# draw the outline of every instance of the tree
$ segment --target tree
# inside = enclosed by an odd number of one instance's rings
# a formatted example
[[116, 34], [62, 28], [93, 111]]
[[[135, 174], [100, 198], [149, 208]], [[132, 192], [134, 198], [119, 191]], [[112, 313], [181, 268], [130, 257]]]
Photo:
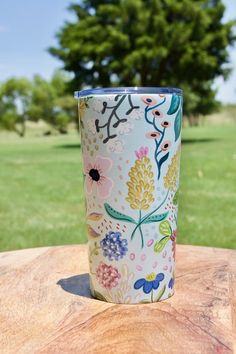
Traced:
[[74, 23], [66, 22], [57, 35], [58, 41], [58, 46], [49, 49], [50, 53], [64, 62], [64, 69], [74, 74], [71, 84], [70, 89], [80, 89], [86, 86], [167, 86], [182, 87], [185, 91], [185, 111], [189, 116], [209, 113], [217, 107], [215, 99], [215, 91], [211, 88], [215, 77], [222, 76], [226, 79], [230, 71], [228, 65], [228, 46], [233, 44], [236, 38], [233, 32], [234, 21], [223, 23], [224, 6], [221, 0], [104, 0], [85, 0], [78, 4], [73, 4], [68, 8], [76, 15], [77, 19]]
[[56, 97], [56, 94], [54, 89], [50, 83], [37, 74], [38, 75], [34, 75], [32, 82], [32, 90], [31, 101], [29, 106], [28, 113], [32, 121], [38, 122], [41, 119], [45, 121], [50, 124], [54, 123], [53, 111], [54, 107], [54, 101]]
[[58, 126], [58, 130], [62, 133], [66, 133], [68, 124], [73, 121], [78, 125], [77, 118], [77, 113], [75, 101], [71, 93], [69, 94], [66, 93], [67, 89], [68, 81], [69, 83], [70, 77], [66, 73], [60, 70], [56, 70], [53, 75], [51, 80], [51, 84], [55, 91], [57, 96], [54, 102], [55, 117], [56, 125]]
[[28, 118], [28, 108], [31, 97], [31, 84], [27, 79], [23, 78], [15, 79], [17, 78], [11, 78], [1, 85], [0, 90], [0, 126], [8, 130], [13, 130], [19, 135], [23, 137], [25, 134], [25, 123]]
[[63, 134], [67, 133], [68, 125], [73, 119], [77, 125], [76, 103], [73, 96], [66, 93], [66, 89], [68, 81], [68, 74], [56, 69], [50, 81], [45, 80], [39, 75], [35, 75], [31, 81], [24, 78], [12, 78], [4, 82], [0, 87], [0, 127], [9, 130], [17, 132], [21, 136], [25, 136], [26, 124], [26, 120], [37, 122], [43, 120]]
[[73, 97], [69, 97], [65, 92], [66, 87], [68, 79], [66, 74], [60, 71], [55, 71], [50, 81], [48, 81], [37, 75], [34, 76], [32, 86], [32, 95], [30, 104], [28, 114], [33, 121], [37, 121], [41, 119], [45, 121], [50, 125], [55, 128], [61, 133], [67, 133], [67, 128], [69, 123], [71, 122], [75, 115], [75, 103]]

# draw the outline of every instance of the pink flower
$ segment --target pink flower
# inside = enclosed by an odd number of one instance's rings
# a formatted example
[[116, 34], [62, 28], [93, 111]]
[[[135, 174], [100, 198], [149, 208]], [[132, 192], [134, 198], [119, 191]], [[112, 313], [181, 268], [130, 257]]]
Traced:
[[161, 123], [162, 127], [167, 128], [171, 126], [171, 123], [167, 121], [164, 121]]
[[155, 118], [163, 118], [163, 114], [160, 110], [156, 109], [154, 109], [153, 111], [152, 109], [152, 114], [153, 114]]
[[164, 151], [168, 150], [170, 148], [171, 144], [172, 143], [168, 140], [164, 142], [163, 143], [161, 146], [161, 150]]
[[104, 288], [109, 289], [110, 289], [117, 286], [118, 285], [118, 281], [121, 277], [120, 273], [119, 273], [117, 268], [110, 265], [108, 265], [102, 262], [100, 262], [100, 263], [96, 270], [96, 276], [99, 282]]
[[160, 137], [160, 133], [156, 131], [152, 131], [154, 132], [148, 132], [145, 134], [146, 138], [151, 139], [158, 139]]
[[137, 151], [135, 151], [135, 153], [136, 157], [140, 160], [144, 157], [148, 155], [148, 147], [142, 147]]
[[112, 161], [110, 158], [99, 156], [97, 156], [94, 162], [92, 162], [85, 160], [85, 184], [87, 193], [90, 194], [92, 193], [94, 187], [96, 186], [97, 193], [100, 198], [104, 199], [110, 196], [111, 191], [114, 185], [114, 184], [113, 180], [106, 176], [106, 173], [111, 169], [112, 165]]
[[157, 103], [156, 99], [152, 98], [154, 97], [146, 96], [142, 96], [141, 98], [144, 103], [149, 106], [152, 106], [156, 104]]

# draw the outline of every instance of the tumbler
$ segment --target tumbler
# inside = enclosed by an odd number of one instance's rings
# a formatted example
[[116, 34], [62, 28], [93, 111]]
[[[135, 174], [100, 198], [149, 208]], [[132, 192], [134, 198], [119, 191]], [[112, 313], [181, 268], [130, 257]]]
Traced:
[[78, 98], [85, 197], [87, 232], [88, 237], [91, 293], [96, 298], [107, 302], [128, 304], [157, 302], [169, 298], [174, 292], [177, 222], [182, 113], [182, 90], [177, 88], [153, 87], [129, 87], [123, 88], [90, 89], [76, 92], [74, 97]]

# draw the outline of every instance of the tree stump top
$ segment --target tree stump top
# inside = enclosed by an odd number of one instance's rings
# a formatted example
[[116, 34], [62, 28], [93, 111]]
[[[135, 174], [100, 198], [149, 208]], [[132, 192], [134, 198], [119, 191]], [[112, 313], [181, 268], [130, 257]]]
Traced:
[[107, 353], [169, 353], [193, 354], [204, 353], [233, 353], [236, 333], [236, 251], [223, 249], [178, 245], [177, 252], [176, 284], [175, 295], [166, 301], [151, 304], [125, 305], [112, 304], [92, 299], [89, 292], [87, 250], [86, 245], [76, 245], [30, 249], [0, 253], [0, 348], [5, 353], [98, 353], [102, 354]]

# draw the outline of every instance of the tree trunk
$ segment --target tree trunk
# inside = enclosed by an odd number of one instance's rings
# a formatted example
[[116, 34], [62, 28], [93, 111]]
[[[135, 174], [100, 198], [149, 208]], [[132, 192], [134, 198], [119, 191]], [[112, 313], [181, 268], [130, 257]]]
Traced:
[[22, 119], [22, 123], [21, 121], [20, 127], [17, 127], [17, 125], [15, 125], [14, 130], [20, 137], [24, 137], [25, 136], [26, 128], [25, 119]]
[[20, 136], [23, 137], [25, 136], [26, 128], [26, 126], [25, 119], [23, 118], [21, 126], [21, 129]]
[[189, 115], [187, 118], [190, 126], [199, 126], [199, 124], [200, 116], [198, 115]]

